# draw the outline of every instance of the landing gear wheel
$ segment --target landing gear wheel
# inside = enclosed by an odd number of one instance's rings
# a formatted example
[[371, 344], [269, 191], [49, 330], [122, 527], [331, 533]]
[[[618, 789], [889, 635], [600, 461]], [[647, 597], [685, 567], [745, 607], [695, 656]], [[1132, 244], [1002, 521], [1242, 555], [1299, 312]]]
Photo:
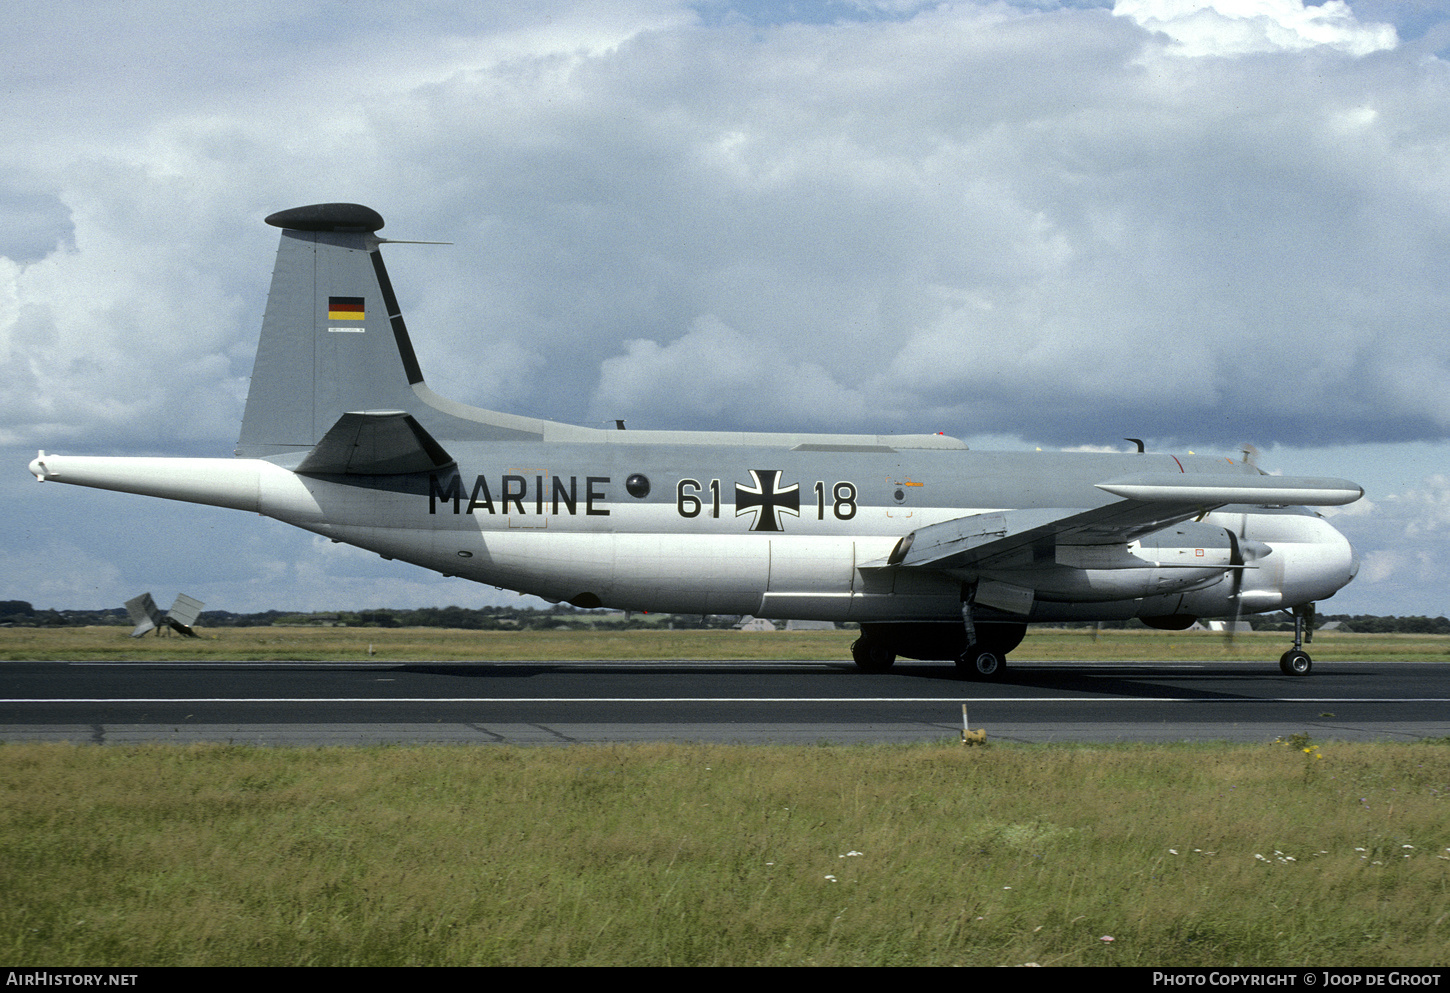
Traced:
[[1006, 666], [1005, 659], [1002, 655], [987, 649], [972, 645], [955, 661], [958, 669], [963, 670], [974, 678], [985, 680], [994, 680], [999, 678]]
[[1294, 676], [1306, 676], [1310, 674], [1312, 667], [1312, 660], [1310, 656], [1301, 650], [1293, 649], [1283, 654], [1279, 662], [1281, 670], [1285, 675]]
[[851, 645], [853, 661], [862, 672], [879, 673], [888, 671], [894, 663], [896, 655], [876, 641], [861, 636]]

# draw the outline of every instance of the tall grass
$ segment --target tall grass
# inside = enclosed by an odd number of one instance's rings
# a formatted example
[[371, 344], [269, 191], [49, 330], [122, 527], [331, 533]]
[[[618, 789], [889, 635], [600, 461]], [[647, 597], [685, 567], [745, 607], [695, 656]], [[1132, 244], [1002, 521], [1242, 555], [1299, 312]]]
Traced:
[[257, 749], [230, 747], [0, 745], [0, 959], [16, 965], [415, 964], [940, 965], [944, 964], [1431, 965], [1450, 959], [1450, 745], [1322, 744], [1322, 759], [1295, 747], [1040, 747], [880, 746], [840, 748], [653, 745], [552, 748]]

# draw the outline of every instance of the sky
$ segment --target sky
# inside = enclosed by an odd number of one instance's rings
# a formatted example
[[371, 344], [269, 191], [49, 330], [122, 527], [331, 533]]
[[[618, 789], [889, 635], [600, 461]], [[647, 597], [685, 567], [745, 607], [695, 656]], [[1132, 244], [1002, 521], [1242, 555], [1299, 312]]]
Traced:
[[227, 457], [235, 445], [278, 235], [262, 217], [301, 204], [349, 200], [378, 209], [388, 237], [452, 242], [383, 249], [426, 379], [436, 392], [478, 406], [596, 426], [624, 417], [631, 428], [948, 433], [979, 449], [1119, 449], [1141, 436], [1152, 450], [1232, 455], [1249, 441], [1268, 471], [1355, 479], [1368, 495], [1334, 516], [1364, 558], [1359, 579], [1320, 607], [1325, 613], [1450, 614], [1450, 10], [1434, 0], [1171, 0], [959, 2], [413, 2], [60, 2], [17, 7], [0, 25], [0, 415], [0, 597], [58, 609], [109, 608], [146, 589], [165, 605], [180, 591], [232, 612], [527, 603], [514, 594], [440, 577], [250, 515], [33, 481], [25, 468], [36, 452]]

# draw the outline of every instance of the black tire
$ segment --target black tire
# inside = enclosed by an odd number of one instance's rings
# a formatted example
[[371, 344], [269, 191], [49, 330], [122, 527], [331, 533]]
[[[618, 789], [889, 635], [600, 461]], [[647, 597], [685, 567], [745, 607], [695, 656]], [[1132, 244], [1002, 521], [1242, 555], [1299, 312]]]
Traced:
[[973, 644], [956, 661], [957, 667], [973, 678], [983, 680], [995, 680], [1000, 678], [1006, 667], [1005, 656]]
[[1282, 655], [1279, 662], [1282, 673], [1286, 675], [1299, 677], [1308, 676], [1312, 669], [1312, 660], [1310, 656], [1301, 650], [1290, 650]]
[[896, 661], [896, 655], [880, 643], [872, 639], [861, 637], [852, 643], [851, 650], [854, 662], [860, 671], [871, 673], [880, 673], [888, 671]]

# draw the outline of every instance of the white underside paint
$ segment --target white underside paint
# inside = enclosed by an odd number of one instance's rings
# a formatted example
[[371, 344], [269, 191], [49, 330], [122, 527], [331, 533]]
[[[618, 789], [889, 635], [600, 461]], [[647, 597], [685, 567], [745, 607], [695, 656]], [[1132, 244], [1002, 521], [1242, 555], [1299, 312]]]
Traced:
[[429, 514], [427, 494], [390, 492], [302, 477], [263, 460], [96, 458], [41, 455], [30, 466], [38, 478], [257, 512], [314, 532], [433, 570], [558, 601], [597, 603], [627, 609], [845, 621], [959, 619], [964, 581], [996, 584], [985, 603], [1029, 621], [1187, 614], [1210, 617], [1257, 612], [1326, 598], [1349, 581], [1355, 569], [1353, 550], [1339, 533], [1317, 515], [1213, 513], [1205, 521], [1270, 548], [1235, 580], [1219, 554], [1193, 568], [1204, 549], [1155, 549], [1153, 561], [1135, 558], [1130, 546], [1103, 546], [1059, 555], [1049, 562], [970, 575], [882, 566], [902, 536], [928, 524], [979, 514], [995, 508], [922, 508], [905, 518], [900, 507], [861, 506], [844, 522], [811, 506], [782, 517], [783, 532], [749, 531], [752, 515], [735, 516], [733, 504], [685, 521], [668, 502], [599, 502], [606, 514], [539, 514], [532, 500], [510, 513], [453, 513], [446, 504]]

